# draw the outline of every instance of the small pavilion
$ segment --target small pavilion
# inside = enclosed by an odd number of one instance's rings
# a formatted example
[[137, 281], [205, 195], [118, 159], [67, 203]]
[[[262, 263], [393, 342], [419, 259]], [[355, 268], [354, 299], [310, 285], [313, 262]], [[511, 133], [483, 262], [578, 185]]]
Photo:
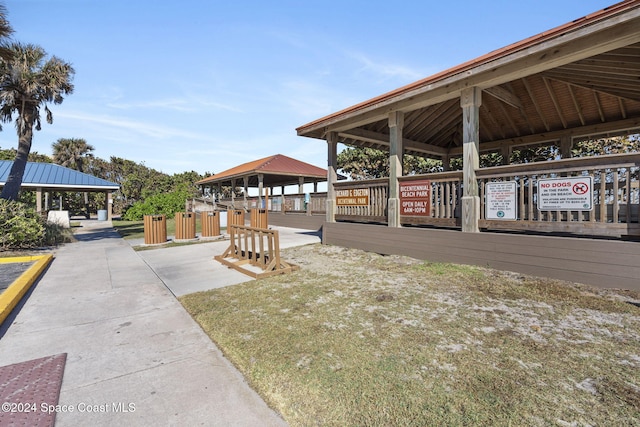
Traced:
[[[43, 212], [43, 194], [44, 196], [44, 211], [48, 210], [48, 192], [103, 192], [105, 196], [105, 208], [108, 220], [112, 220], [112, 192], [119, 190], [120, 186], [115, 183], [84, 173], [58, 165], [50, 163], [27, 162], [20, 190], [36, 191], [36, 212]], [[4, 186], [9, 175], [13, 161], [0, 160], [0, 188]]]
[[[268, 194], [273, 195], [273, 188], [281, 187], [281, 196], [285, 193], [285, 186], [298, 185], [298, 193], [303, 193], [304, 184], [312, 183], [314, 187], [313, 191], [317, 192], [317, 186], [319, 182], [327, 182], [327, 170], [292, 158], [281, 154], [271, 156], [245, 163], [196, 182], [201, 188], [210, 187], [211, 193], [222, 194], [222, 186], [228, 186], [234, 189], [242, 184], [244, 191], [244, 202], [246, 207], [248, 191], [249, 187], [258, 189], [258, 199], [261, 204], [265, 188], [269, 190]], [[232, 204], [235, 204], [234, 192], [231, 193]]]

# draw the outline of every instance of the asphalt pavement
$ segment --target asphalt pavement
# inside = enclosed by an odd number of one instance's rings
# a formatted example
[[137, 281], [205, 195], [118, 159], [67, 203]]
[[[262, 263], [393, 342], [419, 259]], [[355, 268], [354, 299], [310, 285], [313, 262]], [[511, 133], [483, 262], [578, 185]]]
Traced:
[[[56, 248], [51, 265], [0, 329], [0, 366], [67, 352], [67, 358], [56, 417], [56, 426], [138, 426], [161, 425], [192, 426], [283, 426], [287, 424], [248, 386], [244, 378], [222, 354], [174, 297], [193, 292], [238, 284], [252, 279], [241, 273], [222, 266], [212, 258], [226, 250], [228, 240], [135, 252], [132, 247], [140, 242], [121, 239], [108, 221], [85, 220], [76, 235], [79, 241]], [[303, 230], [279, 228], [281, 247], [320, 242], [319, 234]]]

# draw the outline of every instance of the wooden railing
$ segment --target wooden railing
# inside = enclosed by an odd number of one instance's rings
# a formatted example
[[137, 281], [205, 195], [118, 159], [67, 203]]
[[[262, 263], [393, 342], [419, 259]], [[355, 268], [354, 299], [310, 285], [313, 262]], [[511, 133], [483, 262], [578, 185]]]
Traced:
[[[626, 154], [579, 158], [486, 168], [477, 171], [481, 200], [481, 216], [480, 227], [490, 229], [509, 229], [611, 236], [640, 235], [639, 213], [640, 201], [640, 154]], [[590, 209], [562, 210], [540, 210], [538, 180], [568, 178], [575, 181], [578, 177], [592, 178], [592, 205]], [[504, 221], [486, 218], [486, 185], [491, 182], [515, 182], [517, 205], [517, 216], [515, 221]]]
[[[562, 232], [587, 235], [614, 236], [640, 235], [640, 153], [567, 159], [478, 169], [476, 173], [478, 178], [481, 208], [480, 228], [488, 230], [511, 230], [545, 232]], [[411, 183], [420, 183], [422, 188], [428, 186], [430, 190], [428, 212], [410, 212], [409, 208], [403, 209], [403, 203], [412, 203], [400, 200], [400, 223], [406, 225], [427, 225], [449, 227], [460, 227], [462, 187], [462, 171], [400, 177], [401, 188], [412, 188]], [[356, 190], [367, 189], [370, 198], [367, 205], [336, 204], [336, 221], [387, 222], [386, 212], [388, 192], [388, 179], [383, 179], [341, 182], [334, 185], [335, 191]], [[538, 180], [542, 184], [554, 179], [567, 178], [569, 182], [579, 181], [579, 177], [590, 178], [591, 207], [568, 210], [560, 209], [539, 209]], [[487, 185], [492, 182], [508, 183], [514, 190], [512, 206], [514, 218], [505, 217], [500, 219], [487, 216], [487, 196], [491, 195]]]
[[[362, 222], [387, 222], [388, 179], [385, 178], [381, 179], [343, 182], [338, 182], [333, 185], [336, 192], [336, 209], [335, 216], [336, 220], [354, 220]], [[357, 194], [361, 196], [348, 197]]]

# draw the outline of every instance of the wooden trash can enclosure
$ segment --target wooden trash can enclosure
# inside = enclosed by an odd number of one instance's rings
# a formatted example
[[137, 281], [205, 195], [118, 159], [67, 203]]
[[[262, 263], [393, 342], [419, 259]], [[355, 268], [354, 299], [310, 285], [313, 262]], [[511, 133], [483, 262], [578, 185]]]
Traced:
[[259, 278], [291, 272], [298, 269], [296, 265], [288, 263], [280, 258], [279, 236], [278, 231], [237, 225], [231, 225], [227, 231], [230, 236], [230, 245], [222, 255], [215, 256], [214, 259], [229, 267], [237, 270], [254, 278]]
[[185, 212], [178, 212], [175, 216], [176, 229], [175, 234], [175, 240], [190, 240], [196, 238], [196, 217], [195, 213]]
[[218, 211], [209, 211], [201, 213], [201, 237], [215, 237], [220, 236], [220, 216]]
[[233, 209], [227, 211], [227, 233], [229, 233], [230, 227], [232, 225], [236, 225], [245, 226], [245, 214], [244, 210]]
[[257, 208], [253, 208], [255, 209], [251, 209], [250, 216], [250, 223], [251, 227], [257, 228], [268, 229], [268, 213], [267, 209]]
[[162, 244], [166, 243], [167, 239], [166, 216], [164, 215], [144, 215], [143, 219], [144, 231], [144, 244]]

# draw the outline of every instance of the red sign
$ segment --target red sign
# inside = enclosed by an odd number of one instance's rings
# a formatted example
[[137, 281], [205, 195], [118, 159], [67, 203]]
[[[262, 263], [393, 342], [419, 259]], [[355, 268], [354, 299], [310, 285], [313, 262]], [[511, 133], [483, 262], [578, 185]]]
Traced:
[[417, 181], [405, 182], [400, 183], [400, 215], [407, 216], [431, 216], [431, 182], [428, 180], [415, 180]]

